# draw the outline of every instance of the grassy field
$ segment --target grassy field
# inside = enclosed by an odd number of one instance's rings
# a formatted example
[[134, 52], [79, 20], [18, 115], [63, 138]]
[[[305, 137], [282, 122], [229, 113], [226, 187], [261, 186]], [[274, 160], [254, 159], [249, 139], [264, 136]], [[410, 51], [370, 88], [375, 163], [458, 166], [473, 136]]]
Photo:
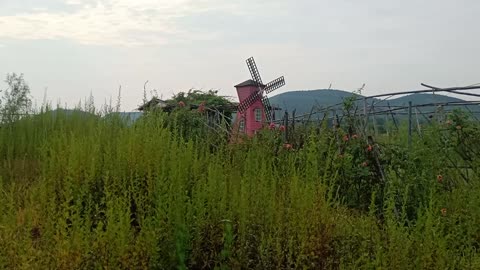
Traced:
[[416, 135], [409, 149], [404, 131], [367, 143], [364, 133], [317, 127], [296, 131], [290, 145], [284, 145], [282, 130], [266, 130], [254, 139], [232, 145], [202, 126], [201, 118], [189, 117], [187, 112], [169, 115], [152, 114], [130, 125], [115, 117], [102, 118], [94, 115], [77, 113], [67, 114], [51, 112], [25, 118], [0, 128], [0, 269], [480, 269], [480, 125], [454, 114], [449, 121], [424, 127], [421, 136]]

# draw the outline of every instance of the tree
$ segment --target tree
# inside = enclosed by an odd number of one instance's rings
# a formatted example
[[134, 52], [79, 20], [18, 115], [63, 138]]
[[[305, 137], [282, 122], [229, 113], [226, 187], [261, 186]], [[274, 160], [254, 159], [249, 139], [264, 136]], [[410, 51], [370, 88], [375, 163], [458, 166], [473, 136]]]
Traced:
[[181, 92], [174, 95], [171, 100], [167, 100], [167, 103], [177, 104], [179, 102], [183, 102], [187, 104], [199, 105], [203, 103], [208, 106], [217, 107], [227, 106], [231, 105], [231, 101], [224, 97], [218, 95], [218, 90], [209, 90], [205, 92], [200, 90], [191, 89], [187, 92]]
[[24, 78], [23, 74], [18, 75], [15, 73], [7, 74], [5, 82], [7, 83], [8, 87], [4, 92], [3, 96], [1, 100], [0, 107], [2, 116], [1, 118], [2, 122], [12, 122], [18, 120], [22, 116], [26, 114], [30, 111], [32, 103], [30, 96], [30, 88]]

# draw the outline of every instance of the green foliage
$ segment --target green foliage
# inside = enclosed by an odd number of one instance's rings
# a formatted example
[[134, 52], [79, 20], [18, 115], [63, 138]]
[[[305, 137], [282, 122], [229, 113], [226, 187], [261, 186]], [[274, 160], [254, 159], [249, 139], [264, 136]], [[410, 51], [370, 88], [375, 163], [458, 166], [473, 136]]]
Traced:
[[209, 106], [223, 106], [227, 105], [231, 103], [231, 101], [224, 97], [218, 95], [218, 90], [212, 90], [204, 91], [191, 89], [187, 92], [180, 92], [174, 95], [171, 99], [167, 100], [168, 103], [177, 104], [181, 101], [187, 104], [194, 104], [198, 105], [202, 103], [206, 104]]
[[0, 269], [47, 269], [314, 269], [478, 269], [480, 265], [479, 247], [480, 231], [479, 132], [479, 126], [458, 112], [450, 116], [451, 122], [435, 124], [423, 130], [423, 137], [416, 136], [410, 149], [403, 135], [383, 137], [372, 143], [356, 130], [340, 127], [334, 130], [326, 126], [298, 128], [292, 134], [292, 142], [286, 146], [282, 130], [264, 130], [254, 138], [233, 145], [205, 127], [203, 114], [179, 107], [174, 113], [154, 112], [131, 125], [114, 116], [106, 118], [80, 112], [50, 111], [16, 121], [7, 129], [0, 130]]
[[210, 90], [206, 92], [198, 90], [190, 90], [187, 92], [181, 92], [175, 95], [170, 99], [165, 101], [167, 104], [167, 109], [161, 110], [146, 110], [146, 118], [161, 118], [164, 126], [182, 138], [187, 138], [207, 140], [210, 145], [216, 145], [227, 140], [227, 131], [229, 130], [232, 116], [232, 103], [226, 98], [218, 95], [218, 91]]
[[9, 87], [4, 91], [2, 99], [0, 102], [1, 108], [0, 106], [0, 111], [2, 115], [1, 119], [3, 123], [11, 123], [19, 119], [24, 115], [28, 113], [31, 108], [30, 89], [28, 85], [24, 79], [23, 74], [19, 75], [14, 73], [12, 74], [7, 74], [5, 81]]

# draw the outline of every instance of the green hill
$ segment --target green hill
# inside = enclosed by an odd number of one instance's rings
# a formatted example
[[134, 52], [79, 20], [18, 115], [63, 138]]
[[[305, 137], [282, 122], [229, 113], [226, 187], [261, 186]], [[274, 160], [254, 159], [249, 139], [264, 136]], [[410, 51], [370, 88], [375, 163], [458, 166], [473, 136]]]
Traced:
[[406, 96], [405, 96], [393, 99], [388, 102], [392, 105], [399, 106], [408, 106], [409, 101], [412, 101], [412, 104], [415, 105], [435, 103], [459, 102], [461, 102], [466, 101], [458, 98], [446, 96], [445, 95], [433, 94], [414, 94]]
[[[352, 96], [352, 93], [340, 90], [320, 89], [321, 90], [297, 91], [291, 91], [274, 96], [270, 98], [270, 103], [275, 106], [281, 108], [282, 112], [276, 114], [279, 115], [285, 110], [291, 112], [295, 110], [297, 115], [308, 114], [314, 106], [319, 109], [323, 108], [332, 107], [340, 109], [343, 101], [347, 98]], [[383, 105], [385, 107], [389, 105], [393, 107], [398, 106], [408, 106], [408, 102], [411, 101], [413, 105], [454, 102], [463, 102], [464, 100], [458, 98], [435, 94], [414, 94], [390, 99], [389, 98], [388, 102], [377, 99], [374, 101], [380, 110]], [[434, 110], [434, 107], [424, 107], [421, 111], [429, 112]], [[356, 103], [361, 107], [363, 107], [363, 101], [361, 100]], [[470, 106], [471, 108], [476, 107], [475, 111], [480, 111], [480, 107], [476, 106]], [[464, 106], [456, 106], [460, 108]]]
[[293, 91], [280, 94], [270, 98], [270, 103], [275, 106], [291, 112], [291, 111], [295, 110], [299, 113], [305, 113], [309, 112], [313, 106], [320, 107], [328, 107], [337, 104], [342, 103], [344, 99], [352, 96], [353, 94], [345, 91], [337, 90], [314, 90], [310, 91]]

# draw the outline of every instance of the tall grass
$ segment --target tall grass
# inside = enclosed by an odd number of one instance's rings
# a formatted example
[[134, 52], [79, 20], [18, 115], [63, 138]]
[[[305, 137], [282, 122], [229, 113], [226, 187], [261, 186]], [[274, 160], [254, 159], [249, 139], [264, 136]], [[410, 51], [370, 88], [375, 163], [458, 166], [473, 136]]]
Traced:
[[[150, 115], [130, 125], [118, 117], [101, 118], [95, 114], [48, 112], [0, 127], [0, 269], [339, 269], [480, 269], [479, 243], [480, 237], [480, 186], [478, 174], [479, 156], [470, 155], [468, 159], [456, 153], [464, 135], [475, 144], [476, 124], [462, 122], [464, 131], [433, 126], [426, 131], [423, 138], [417, 137], [410, 150], [401, 136], [382, 140], [378, 145], [381, 168], [385, 173], [386, 182], [379, 181], [376, 166], [363, 138], [337, 142], [338, 134], [327, 128], [305, 130], [303, 147], [294, 146], [293, 150], [283, 148], [280, 131], [266, 131], [252, 140], [239, 144], [229, 144], [201, 128], [182, 125], [178, 118], [161, 114]], [[462, 169], [452, 168], [449, 159], [473, 165], [465, 181]], [[477, 151], [480, 145], [470, 145], [471, 151]]]

